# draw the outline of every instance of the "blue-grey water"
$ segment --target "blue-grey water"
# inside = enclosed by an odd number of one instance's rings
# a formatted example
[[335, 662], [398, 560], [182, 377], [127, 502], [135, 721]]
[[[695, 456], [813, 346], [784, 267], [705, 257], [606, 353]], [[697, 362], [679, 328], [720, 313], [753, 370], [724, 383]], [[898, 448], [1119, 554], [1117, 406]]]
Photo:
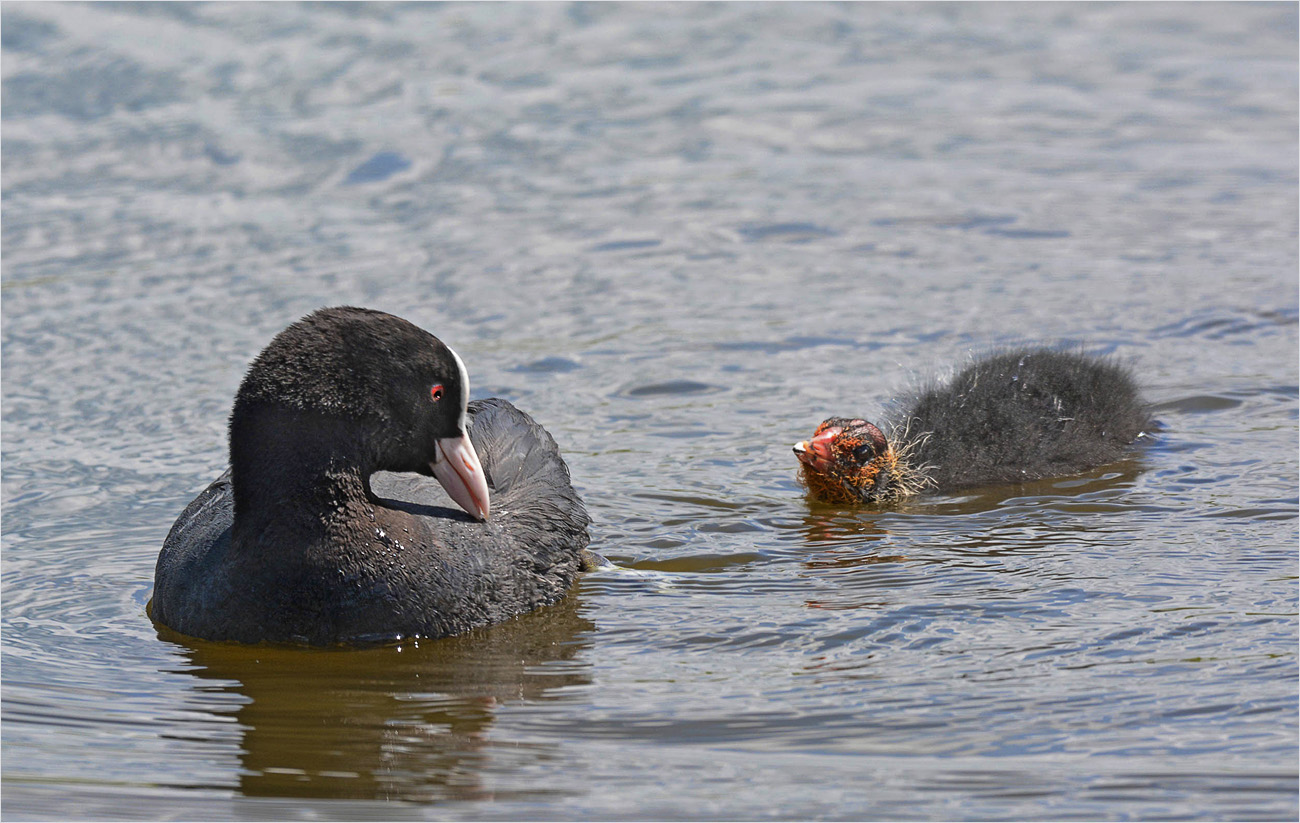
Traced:
[[[1296, 819], [1297, 815], [1297, 4], [483, 4], [5, 4], [3, 34], [3, 813], [6, 818]], [[181, 507], [225, 467], [225, 416], [246, 364], [277, 330], [314, 308], [359, 304], [400, 314], [447, 340], [468, 362], [475, 396], [505, 396], [549, 427], [594, 518], [593, 547], [624, 568], [590, 574], [562, 604], [466, 637], [358, 652], [245, 649], [158, 635], [145, 614], [157, 550]], [[811, 504], [799, 488], [790, 447], [828, 414], [878, 415], [892, 395], [990, 348], [1023, 341], [1065, 343], [1130, 363], [1161, 423], [1153, 442], [1122, 463], [1061, 480], [935, 496], [889, 510]]]

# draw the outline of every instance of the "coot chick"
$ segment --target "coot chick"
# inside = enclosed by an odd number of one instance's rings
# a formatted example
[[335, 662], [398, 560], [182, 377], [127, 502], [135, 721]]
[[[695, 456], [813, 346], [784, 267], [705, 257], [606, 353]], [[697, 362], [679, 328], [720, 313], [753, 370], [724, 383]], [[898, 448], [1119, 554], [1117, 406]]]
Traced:
[[794, 445], [802, 479], [812, 495], [827, 502], [892, 502], [929, 490], [948, 490], [977, 485], [1027, 481], [1071, 474], [1116, 461], [1150, 425], [1150, 417], [1128, 370], [1103, 358], [1049, 349], [1023, 349], [996, 354], [976, 361], [944, 385], [933, 386], [913, 396], [911, 405], [885, 424], [890, 434], [861, 418], [828, 418], [818, 427], [812, 439]]
[[[450, 635], [515, 616], [561, 598], [577, 576], [588, 539], [588, 514], [571, 484], [567, 467], [550, 435], [527, 415], [500, 398], [468, 403], [469, 380], [462, 360], [434, 336], [398, 317], [372, 310], [344, 307], [317, 311], [280, 332], [252, 364], [238, 391], [230, 420], [230, 469], [186, 507], [166, 538], [157, 562], [151, 616], [157, 623], [188, 636], [214, 640], [331, 645]], [[450, 507], [435, 480], [462, 509]]]

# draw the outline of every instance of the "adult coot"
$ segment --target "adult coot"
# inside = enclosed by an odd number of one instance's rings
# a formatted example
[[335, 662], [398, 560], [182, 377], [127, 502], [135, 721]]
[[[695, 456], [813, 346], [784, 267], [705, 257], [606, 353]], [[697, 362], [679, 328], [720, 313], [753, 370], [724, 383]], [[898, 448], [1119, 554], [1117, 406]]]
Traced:
[[[500, 398], [468, 403], [469, 379], [460, 358], [435, 337], [397, 316], [345, 306], [317, 311], [282, 331], [253, 362], [237, 394], [230, 420], [230, 469], [188, 505], [171, 530], [158, 557], [151, 614], [156, 622], [183, 634], [213, 640], [284, 642], [315, 645], [370, 643], [400, 638], [444, 636], [503, 620], [560, 598], [575, 580], [588, 539], [589, 519], [552, 437], [528, 416]], [[435, 480], [464, 511], [451, 507]]]
[[945, 490], [976, 485], [1025, 481], [1074, 473], [1115, 461], [1151, 424], [1129, 371], [1108, 360], [1076, 353], [1044, 349], [1026, 349], [1000, 353], [977, 360], [945, 385], [933, 386], [914, 395], [911, 405], [885, 424], [890, 434], [863, 419], [833, 417], [822, 422], [811, 439], [794, 445], [804, 483], [812, 495], [827, 502], [890, 502], [930, 489]]

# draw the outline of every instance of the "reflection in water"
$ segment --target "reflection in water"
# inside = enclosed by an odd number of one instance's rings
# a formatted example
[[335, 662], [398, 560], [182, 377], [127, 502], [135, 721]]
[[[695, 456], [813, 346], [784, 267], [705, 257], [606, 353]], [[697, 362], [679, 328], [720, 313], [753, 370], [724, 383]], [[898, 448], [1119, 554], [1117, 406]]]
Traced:
[[801, 527], [806, 545], [809, 549], [826, 550], [833, 553], [847, 544], [854, 552], [888, 534], [885, 528], [876, 522], [880, 510], [875, 506], [863, 506], [860, 515], [838, 509], [824, 513], [815, 509], [803, 518]]
[[[829, 610], [882, 608], [891, 601], [881, 593], [891, 589], [932, 584], [945, 573], [924, 570], [936, 565], [952, 571], [962, 568], [1014, 576], [1026, 573], [1025, 564], [990, 564], [990, 559], [1010, 555], [1052, 555], [1067, 545], [1083, 545], [1109, 539], [1091, 517], [1123, 510], [1133, 512], [1131, 489], [1142, 469], [1136, 458], [1078, 475], [1010, 486], [1004, 485], [964, 490], [961, 496], [932, 496], [893, 506], [836, 506], [809, 499], [810, 510], [800, 527], [808, 554], [801, 565], [816, 577], [834, 582], [833, 593], [804, 601], [809, 608]], [[1054, 573], [1069, 579], [1070, 569]]]
[[1061, 511], [1100, 511], [1109, 509], [1107, 502], [1132, 486], [1144, 469], [1140, 454], [1084, 473], [1017, 484], [1000, 484], [962, 488], [954, 491], [923, 495], [893, 504], [849, 504], [827, 503], [805, 494], [804, 500], [810, 511], [804, 520], [804, 529], [809, 544], [834, 543], [888, 533], [875, 522], [888, 516], [977, 515], [1018, 505], [1022, 501], [1031, 501], [1035, 508], [1051, 508]]
[[[208, 643], [163, 631], [162, 638], [183, 645], [198, 677], [222, 682], [222, 690], [248, 698], [232, 714], [242, 729], [240, 789], [244, 795], [412, 800], [490, 798], [480, 775], [493, 756], [490, 730], [500, 703], [560, 699], [564, 687], [585, 686], [592, 682], [588, 665], [578, 660], [596, 626], [579, 614], [577, 595], [503, 624], [448, 638], [367, 650], [330, 651]], [[519, 746], [511, 746], [510, 756], [521, 757]], [[541, 750], [521, 756], [547, 756]]]
[[[1296, 4], [462, 4], [3, 4], [3, 611], [4, 819], [289, 817], [982, 819], [1129, 818], [1297, 819], [1297, 589]], [[141, 611], [166, 529], [223, 458], [226, 419], [245, 364], [283, 325], [322, 305], [348, 303], [395, 311], [450, 341], [469, 366], [476, 396], [508, 396], [553, 433], [593, 514], [593, 547], [625, 567], [586, 576], [576, 596], [599, 627], [546, 628], [543, 616], [414, 649], [292, 654], [159, 640]], [[938, 495], [890, 509], [815, 507], [803, 501], [789, 444], [836, 408], [866, 413], [989, 346], [1061, 341], [1133, 364], [1166, 424], [1130, 488], [1093, 478]], [[307, 799], [307, 795], [411, 798], [428, 804]]]

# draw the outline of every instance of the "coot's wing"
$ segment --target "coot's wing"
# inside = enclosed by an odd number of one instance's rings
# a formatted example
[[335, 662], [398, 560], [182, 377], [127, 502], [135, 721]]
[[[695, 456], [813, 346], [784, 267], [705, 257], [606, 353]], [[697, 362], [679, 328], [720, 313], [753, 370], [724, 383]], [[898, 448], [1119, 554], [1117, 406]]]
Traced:
[[478, 521], [454, 506], [434, 480], [414, 474], [375, 473], [369, 482], [381, 505], [414, 515], [411, 525], [412, 555], [406, 566], [415, 580], [409, 592], [397, 598], [428, 618], [417, 629], [421, 635], [438, 636], [505, 619], [561, 598], [584, 565], [584, 551], [589, 541], [587, 513], [570, 482], [568, 470], [553, 439], [539, 424], [504, 400], [492, 399], [469, 404], [469, 433], [491, 489], [491, 513], [487, 521]]
[[[567, 467], [552, 436], [529, 416], [501, 398], [490, 398], [469, 404], [469, 434], [482, 464], [492, 495], [492, 522], [515, 531], [525, 530], [530, 543], [545, 542], [568, 547], [586, 547], [589, 515], [572, 485]], [[456, 506], [434, 479], [410, 473], [376, 472], [370, 479], [372, 492], [385, 503], [425, 517], [472, 520]]]
[[230, 482], [230, 470], [228, 469], [201, 493], [183, 510], [165, 540], [157, 561], [151, 615], [155, 620], [176, 628], [180, 625], [181, 615], [194, 611], [204, 593], [193, 588], [211, 577], [213, 568], [226, 554], [234, 517], [233, 491]]
[[188, 504], [176, 521], [165, 540], [159, 559], [159, 567], [179, 556], [204, 551], [224, 538], [228, 538], [227, 533], [233, 523], [234, 512], [233, 493], [230, 481], [231, 472], [228, 468], [222, 475]]
[[468, 409], [471, 416], [470, 435], [485, 466], [494, 496], [494, 506], [499, 495], [505, 501], [517, 502], [528, 499], [570, 499], [577, 503], [577, 495], [573, 492], [568, 469], [552, 436], [528, 415], [499, 397], [473, 402]]
[[567, 587], [589, 542], [589, 516], [571, 481], [568, 468], [551, 434], [526, 414], [499, 397], [470, 403], [469, 411], [472, 416], [469, 433], [480, 456], [492, 495], [492, 520], [508, 533], [516, 546], [530, 557], [540, 574], [558, 577], [560, 591]]

